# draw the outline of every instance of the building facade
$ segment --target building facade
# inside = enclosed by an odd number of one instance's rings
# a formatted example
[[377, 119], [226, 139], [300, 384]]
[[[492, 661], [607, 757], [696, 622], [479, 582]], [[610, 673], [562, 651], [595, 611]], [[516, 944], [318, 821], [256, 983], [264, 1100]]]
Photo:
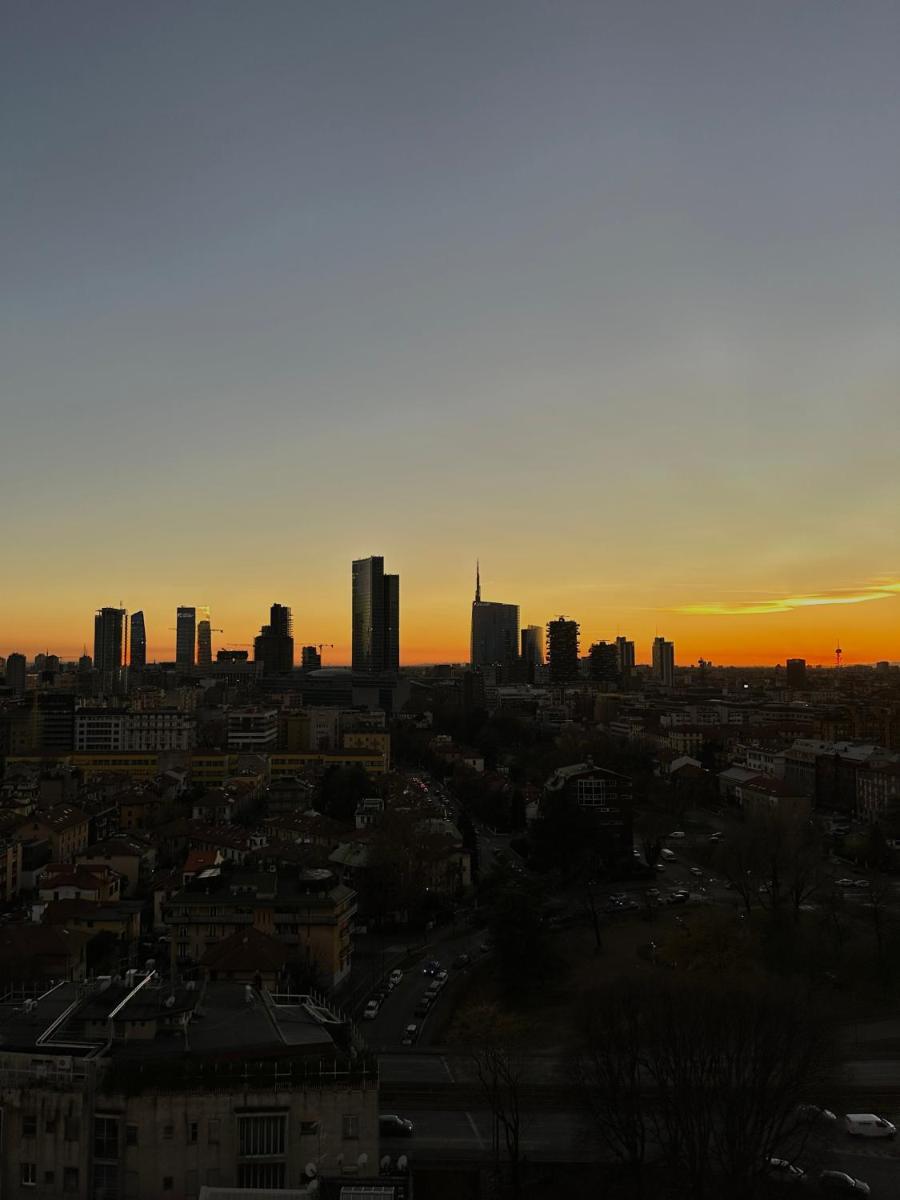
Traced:
[[385, 575], [383, 556], [373, 556], [352, 562], [352, 665], [354, 672], [378, 674], [399, 671], [399, 575]]
[[179, 670], [186, 671], [193, 669], [195, 662], [196, 628], [196, 608], [191, 606], [178, 606], [176, 616], [176, 665]]

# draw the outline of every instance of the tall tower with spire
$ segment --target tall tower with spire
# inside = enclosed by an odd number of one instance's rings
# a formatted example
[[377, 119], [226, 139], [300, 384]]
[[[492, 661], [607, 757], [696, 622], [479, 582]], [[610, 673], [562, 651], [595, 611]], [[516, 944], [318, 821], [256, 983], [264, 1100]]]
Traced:
[[480, 580], [480, 561], [477, 560], [475, 597], [472, 604], [470, 655], [471, 666], [476, 667], [500, 665], [512, 669], [517, 662], [519, 650], [519, 606], [482, 600]]

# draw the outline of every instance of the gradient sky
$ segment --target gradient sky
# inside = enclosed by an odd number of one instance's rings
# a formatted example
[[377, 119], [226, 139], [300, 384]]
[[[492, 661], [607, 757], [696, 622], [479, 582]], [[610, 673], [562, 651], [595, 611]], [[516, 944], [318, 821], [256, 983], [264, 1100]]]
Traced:
[[619, 0], [327, 0], [152, 0], [7, 0], [0, 39], [0, 415], [0, 650], [79, 652], [103, 603], [146, 610], [150, 656], [171, 656], [176, 604], [211, 604], [218, 644], [249, 642], [273, 599], [293, 606], [297, 641], [336, 642], [331, 661], [347, 659], [350, 559], [379, 552], [400, 576], [404, 661], [466, 658], [475, 556], [481, 557], [485, 598], [519, 603], [524, 624], [565, 613], [582, 621], [582, 644], [623, 631], [636, 639], [642, 661], [657, 630], [675, 640], [678, 662], [828, 660], [838, 639], [850, 661], [900, 656], [900, 470], [900, 7], [895, 0]]

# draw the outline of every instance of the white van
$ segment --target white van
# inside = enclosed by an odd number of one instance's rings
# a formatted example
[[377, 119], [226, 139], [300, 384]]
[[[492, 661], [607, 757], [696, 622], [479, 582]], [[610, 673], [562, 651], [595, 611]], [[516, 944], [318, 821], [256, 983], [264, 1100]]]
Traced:
[[877, 1138], [892, 1137], [897, 1133], [896, 1127], [888, 1121], [874, 1114], [846, 1114], [846, 1125], [847, 1131], [851, 1136]]
[[674, 852], [666, 848], [662, 848], [660, 852], [661, 858], [666, 861], [673, 861], [677, 858]]

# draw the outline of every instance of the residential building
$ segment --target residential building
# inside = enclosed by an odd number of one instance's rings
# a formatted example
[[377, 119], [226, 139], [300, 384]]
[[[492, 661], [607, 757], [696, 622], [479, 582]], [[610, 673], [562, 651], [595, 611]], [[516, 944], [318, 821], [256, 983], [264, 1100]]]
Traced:
[[321, 655], [316, 645], [310, 645], [308, 646], [303, 646], [301, 652], [301, 669], [305, 671], [319, 670], [322, 665]]
[[619, 675], [623, 680], [629, 678], [635, 668], [635, 647], [634, 642], [627, 639], [623, 636], [617, 636], [615, 642], [618, 658], [618, 665]]
[[47, 809], [38, 809], [19, 823], [16, 829], [17, 836], [24, 841], [46, 841], [49, 845], [52, 861], [60, 863], [74, 862], [76, 855], [89, 844], [90, 817], [81, 809], [72, 804], [62, 803]]
[[561, 616], [547, 624], [547, 655], [550, 683], [559, 685], [577, 681], [579, 674], [579, 626], [577, 622]]
[[192, 606], [178, 606], [176, 616], [176, 667], [182, 671], [189, 671], [193, 669], [195, 662], [196, 632], [196, 608]]
[[[208, 1188], [257, 1189], [252, 1195], [305, 1194], [308, 1162], [316, 1163], [318, 1180], [352, 1183], [364, 1175], [362, 1163], [379, 1164], [378, 1068], [345, 1020], [322, 999], [271, 991], [262, 984], [224, 978], [209, 979], [203, 988], [132, 971], [123, 978], [34, 988], [27, 1002], [11, 989], [0, 993], [0, 1088], [4, 1100], [0, 1132], [0, 1194], [13, 1200], [52, 1200], [67, 1194], [78, 1200], [160, 1200], [161, 1196], [195, 1200]], [[63, 938], [61, 929], [37, 927], [44, 937]]]
[[230, 709], [227, 714], [227, 743], [230, 751], [241, 751], [268, 752], [276, 749], [278, 738], [278, 711], [274, 709]]
[[18, 896], [21, 885], [23, 847], [21, 841], [16, 838], [0, 833], [0, 903], [8, 903], [12, 901]]
[[352, 562], [352, 667], [354, 672], [377, 674], [399, 670], [399, 575], [385, 575], [383, 556], [373, 556]]
[[140, 670], [146, 666], [146, 631], [143, 611], [138, 610], [130, 615], [130, 665], [133, 669]]
[[632, 782], [629, 777], [596, 766], [590, 761], [557, 769], [545, 784], [539, 811], [546, 812], [558, 805], [570, 806], [590, 815], [597, 838], [597, 851], [606, 861], [630, 861], [633, 847], [633, 805]]
[[618, 649], [615, 644], [602, 641], [592, 645], [589, 650], [588, 661], [589, 676], [592, 682], [613, 684], [619, 681], [619, 656]]
[[674, 684], [674, 668], [675, 664], [674, 651], [674, 643], [667, 641], [658, 635], [654, 640], [652, 648], [652, 665], [653, 677], [664, 686], [671, 688]]
[[197, 640], [197, 665], [201, 668], [209, 668], [212, 664], [212, 652], [210, 611], [208, 606], [203, 606], [198, 609]]

